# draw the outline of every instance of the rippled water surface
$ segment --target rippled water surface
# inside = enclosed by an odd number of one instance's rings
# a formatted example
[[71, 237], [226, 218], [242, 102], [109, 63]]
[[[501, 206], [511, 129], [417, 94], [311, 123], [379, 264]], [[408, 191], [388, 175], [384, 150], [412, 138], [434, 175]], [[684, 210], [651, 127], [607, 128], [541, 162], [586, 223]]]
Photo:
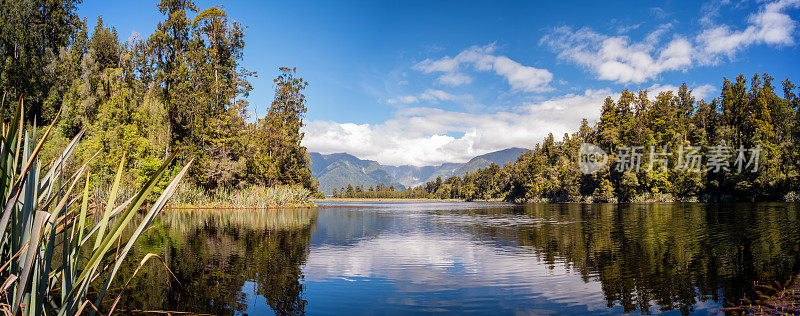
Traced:
[[[800, 271], [800, 207], [796, 204], [723, 204], [537, 205], [521, 206], [493, 203], [402, 202], [394, 203], [320, 203], [320, 208], [291, 210], [173, 210], [164, 212], [134, 249], [136, 259], [149, 252], [160, 254], [175, 274], [175, 279], [155, 264], [145, 266], [120, 304], [128, 309], [188, 311], [215, 314], [243, 314], [256, 315], [282, 313], [338, 314], [476, 313], [567, 314], [674, 313], [716, 314], [727, 303], [752, 294], [753, 281], [784, 281]], [[129, 276], [138, 262], [132, 262], [122, 275]]]

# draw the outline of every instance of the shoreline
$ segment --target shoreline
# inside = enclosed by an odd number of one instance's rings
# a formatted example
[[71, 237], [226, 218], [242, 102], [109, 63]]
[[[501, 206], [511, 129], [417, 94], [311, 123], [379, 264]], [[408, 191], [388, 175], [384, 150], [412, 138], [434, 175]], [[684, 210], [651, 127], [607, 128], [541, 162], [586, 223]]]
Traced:
[[194, 209], [201, 210], [242, 210], [281, 209], [301, 209], [323, 207], [328, 207], [316, 204], [322, 202], [362, 202], [366, 203], [373, 202], [453, 202], [500, 203], [504, 203], [523, 206], [530, 204], [584, 204], [588, 205], [595, 204], [671, 204], [698, 203], [764, 203], [798, 203], [791, 201], [732, 201], [728, 202], [712, 201], [683, 200], [665, 201], [653, 200], [629, 202], [597, 202], [575, 201], [531, 201], [522, 203], [510, 201], [506, 201], [502, 199], [492, 199], [467, 201], [460, 199], [441, 199], [419, 198], [328, 198], [322, 199], [316, 198], [312, 198], [309, 203], [290, 204], [282, 205], [252, 206], [217, 204], [206, 204], [201, 206], [192, 204], [168, 205], [163, 208], [166, 210], [190, 210]]
[[733, 203], [800, 203], [797, 201], [782, 201], [778, 200], [774, 201], [717, 201], [695, 200], [652, 200], [636, 201], [614, 202], [597, 202], [575, 201], [530, 201], [521, 203], [510, 201], [506, 201], [502, 199], [493, 199], [466, 201], [462, 199], [440, 199], [418, 198], [328, 198], [324, 199], [312, 199], [313, 203], [322, 202], [413, 202], [500, 202], [518, 205], [537, 204], [671, 204], [694, 203], [722, 204]]
[[[313, 202], [380, 202], [390, 202], [394, 201], [399, 202], [421, 202], [425, 201], [432, 202], [468, 202], [461, 199], [439, 199], [417, 198], [327, 198], [323, 199], [312, 199]], [[469, 201], [470, 202], [505, 202], [498, 198], [497, 200], [491, 200]]]
[[315, 208], [319, 206], [313, 202], [308, 204], [288, 205], [279, 205], [257, 206], [244, 206], [222, 205], [208, 205], [204, 206], [190, 205], [183, 205], [173, 206], [169, 205], [164, 207], [165, 210], [252, 210], [275, 209], [302, 209]]

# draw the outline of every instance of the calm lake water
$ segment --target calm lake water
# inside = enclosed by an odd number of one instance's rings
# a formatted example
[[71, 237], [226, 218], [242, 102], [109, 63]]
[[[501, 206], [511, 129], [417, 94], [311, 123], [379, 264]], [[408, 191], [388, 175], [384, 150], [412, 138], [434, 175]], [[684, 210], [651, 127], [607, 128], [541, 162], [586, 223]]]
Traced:
[[[121, 302], [124, 308], [183, 311], [216, 314], [268, 315], [278, 313], [342, 314], [475, 313], [565, 314], [680, 313], [716, 314], [724, 304], [752, 293], [754, 281], [783, 281], [800, 272], [800, 204], [722, 204], [539, 205], [517, 206], [495, 203], [402, 202], [398, 203], [321, 203], [317, 209], [281, 210], [165, 211], [140, 240], [131, 258], [140, 258], [149, 251], [163, 256], [178, 281], [153, 261], [142, 270]], [[121, 275], [127, 278], [139, 262], [131, 260]]]

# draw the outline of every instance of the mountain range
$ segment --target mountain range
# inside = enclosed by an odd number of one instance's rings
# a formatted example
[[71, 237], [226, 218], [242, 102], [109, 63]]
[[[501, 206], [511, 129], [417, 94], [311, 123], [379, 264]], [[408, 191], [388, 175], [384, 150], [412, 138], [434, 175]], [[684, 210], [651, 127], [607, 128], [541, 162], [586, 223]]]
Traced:
[[312, 152], [310, 155], [312, 176], [319, 180], [319, 190], [327, 194], [331, 194], [334, 188], [346, 187], [349, 183], [355, 186], [362, 184], [365, 188], [379, 184], [393, 186], [398, 190], [403, 190], [407, 188], [417, 186], [433, 180], [440, 176], [444, 179], [453, 176], [461, 176], [489, 166], [493, 163], [501, 165], [515, 160], [528, 149], [518, 148], [509, 148], [474, 157], [465, 163], [446, 163], [436, 166], [416, 166], [406, 165], [396, 166], [382, 165], [376, 161], [360, 159], [347, 153], [321, 154]]

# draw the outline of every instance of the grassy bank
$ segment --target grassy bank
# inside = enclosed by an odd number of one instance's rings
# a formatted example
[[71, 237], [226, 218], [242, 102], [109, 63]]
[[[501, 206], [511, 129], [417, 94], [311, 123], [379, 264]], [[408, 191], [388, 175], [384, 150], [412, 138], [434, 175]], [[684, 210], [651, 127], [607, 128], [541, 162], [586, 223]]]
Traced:
[[277, 186], [273, 187], [253, 186], [241, 189], [233, 189], [221, 188], [214, 190], [206, 190], [184, 184], [178, 190], [168, 204], [166, 208], [266, 208], [289, 207], [304, 207], [315, 206], [311, 199], [312, 195], [311, 191], [301, 186]]
[[[459, 202], [508, 202], [516, 204], [552, 204], [571, 203], [582, 204], [605, 203], [676, 203], [699, 202], [703, 203], [716, 202], [733, 202], [737, 200], [733, 197], [725, 196], [718, 198], [712, 198], [708, 196], [675, 197], [669, 194], [654, 194], [646, 193], [635, 197], [627, 202], [620, 202], [619, 197], [614, 197], [603, 199], [599, 199], [592, 196], [585, 196], [574, 200], [539, 198], [527, 199], [519, 199], [512, 201], [506, 201], [501, 198], [496, 198], [479, 200], [449, 199], [425, 198], [388, 198], [328, 197], [324, 199], [312, 198], [312, 202], [326, 201], [335, 202], [376, 202], [399, 201], [436, 201]], [[781, 202], [800, 202], [797, 192], [790, 192]]]
[[371, 202], [394, 201], [438, 201], [459, 202], [464, 200], [458, 199], [440, 199], [418, 198], [344, 198], [332, 197], [328, 197], [324, 199], [314, 199], [313, 201], [317, 202], [321, 201], [332, 202]]

